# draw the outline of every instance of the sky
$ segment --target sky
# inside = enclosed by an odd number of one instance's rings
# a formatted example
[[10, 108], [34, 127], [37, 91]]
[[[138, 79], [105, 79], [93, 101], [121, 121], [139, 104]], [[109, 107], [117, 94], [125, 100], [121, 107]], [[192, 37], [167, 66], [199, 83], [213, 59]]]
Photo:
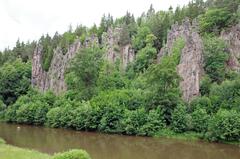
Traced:
[[115, 18], [123, 16], [128, 11], [134, 14], [135, 17], [141, 16], [142, 12], [147, 11], [152, 3], [156, 11], [161, 10], [167, 10], [171, 6], [174, 8], [179, 5], [182, 6], [187, 4], [190, 0], [0, 0], [0, 50], [3, 50], [8, 47], [11, 48], [14, 46], [18, 38], [22, 41], [26, 42], [39, 39], [43, 34], [49, 33], [51, 36], [57, 31], [60, 33], [67, 31], [70, 24], [74, 27], [79, 24], [82, 24], [88, 26], [92, 26], [94, 23], [98, 25], [102, 16], [109, 13]]

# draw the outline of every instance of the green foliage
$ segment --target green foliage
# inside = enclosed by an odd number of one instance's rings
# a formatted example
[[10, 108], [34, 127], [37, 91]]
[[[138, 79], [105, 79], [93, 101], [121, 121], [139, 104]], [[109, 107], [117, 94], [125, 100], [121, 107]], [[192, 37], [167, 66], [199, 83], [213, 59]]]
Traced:
[[201, 79], [200, 84], [200, 92], [202, 96], [207, 95], [209, 95], [212, 82], [210, 77], [206, 75]]
[[206, 110], [209, 114], [213, 113], [215, 110], [213, 106], [212, 107], [212, 103], [209, 97], [205, 96], [201, 96], [203, 97], [198, 97], [192, 100], [190, 104], [190, 107], [191, 111], [194, 111], [198, 109], [202, 109]]
[[0, 100], [0, 113], [4, 111], [6, 108], [6, 106], [3, 102], [3, 101]]
[[0, 137], [0, 145], [3, 144], [7, 143], [2, 139]]
[[140, 109], [134, 110], [132, 111], [126, 110], [124, 116], [124, 120], [123, 118], [122, 123], [124, 130], [124, 132], [128, 135], [144, 135], [145, 132], [142, 131], [142, 128], [147, 121], [147, 115], [146, 111], [142, 108]]
[[46, 115], [47, 118], [46, 125], [52, 127], [52, 128], [56, 128], [61, 127], [60, 119], [61, 115], [60, 112], [61, 112], [61, 108], [60, 107], [56, 107], [51, 109], [50, 109]]
[[28, 90], [30, 85], [31, 71], [31, 64], [22, 62], [19, 58], [15, 61], [10, 63], [6, 63], [1, 67], [0, 68], [0, 99], [7, 105], [12, 104], [16, 101], [19, 96], [26, 94]]
[[69, 31], [64, 33], [61, 39], [60, 44], [62, 51], [63, 54], [65, 55], [67, 52], [70, 45], [73, 44], [76, 37], [76, 34], [72, 33], [72, 32], [70, 29]]
[[173, 130], [178, 133], [182, 133], [187, 131], [187, 129], [188, 131], [190, 127], [190, 123], [191, 119], [190, 116], [187, 112], [187, 108], [183, 105], [178, 105], [174, 110], [172, 116], [172, 123], [171, 125]]
[[147, 45], [147, 41], [146, 40], [148, 35], [151, 34], [151, 30], [146, 26], [145, 26], [138, 28], [137, 33], [133, 38], [132, 40], [134, 49], [136, 50], [140, 50], [146, 46]]
[[4, 114], [7, 107], [6, 106], [3, 102], [3, 101], [0, 100], [0, 119], [1, 121], [4, 117]]
[[179, 62], [180, 57], [180, 53], [182, 49], [185, 44], [184, 40], [180, 39], [178, 39], [174, 44], [173, 53], [168, 56], [163, 57], [161, 60], [160, 64], [154, 65], [151, 66], [146, 73], [147, 81], [149, 87], [148, 102], [148, 107], [156, 107], [160, 106], [162, 109], [164, 113], [165, 119], [169, 125], [170, 121], [171, 123], [171, 115], [174, 109], [177, 105], [177, 104], [181, 103], [181, 97], [180, 93], [179, 88], [178, 89], [180, 79], [177, 73], [176, 68]]
[[123, 90], [106, 91], [104, 92], [99, 93], [99, 95], [92, 98], [90, 102], [94, 106], [101, 108], [101, 109], [105, 107], [113, 107], [126, 108], [132, 110], [137, 109], [144, 106], [145, 105], [145, 101], [144, 92], [140, 90], [123, 89]]
[[93, 107], [89, 104], [91, 103], [82, 103], [82, 106], [78, 107], [73, 111], [72, 116], [73, 127], [77, 130], [91, 131], [95, 131], [98, 130], [98, 126], [100, 123], [100, 122], [102, 115], [102, 110], [97, 107]]
[[214, 85], [211, 90], [210, 93], [210, 98], [212, 102], [212, 104], [215, 110], [215, 112], [220, 108], [224, 108], [229, 110], [234, 109], [238, 111], [240, 111], [240, 104], [239, 106], [240, 100], [240, 93], [239, 95], [240, 87], [240, 82], [239, 80], [236, 80], [232, 81], [226, 81], [224, 82], [220, 85]]
[[200, 31], [203, 33], [208, 32], [208, 33], [212, 32], [219, 33], [221, 30], [229, 25], [231, 17], [231, 12], [224, 8], [217, 8], [215, 9], [209, 9], [205, 14], [200, 17]]
[[101, 108], [102, 116], [102, 117], [100, 121], [99, 128], [100, 131], [108, 133], [120, 133], [122, 132], [120, 124], [122, 119], [123, 119], [123, 112], [124, 112], [123, 108], [115, 106], [108, 106]]
[[55, 99], [55, 96], [51, 93], [49, 92], [42, 94], [39, 93], [34, 91], [30, 91], [27, 95], [23, 96], [20, 97], [16, 102], [8, 108], [5, 114], [5, 120], [8, 122], [15, 122], [23, 124], [27, 124], [42, 125], [45, 123], [46, 119], [46, 115], [48, 111], [53, 105], [52, 105]]
[[207, 113], [205, 109], [197, 108], [199, 109], [197, 109], [191, 114], [192, 120], [192, 127], [195, 132], [206, 132], [207, 130], [210, 117]]
[[211, 36], [209, 35], [204, 37], [204, 68], [206, 72], [213, 82], [221, 83], [224, 80], [226, 72], [226, 62], [228, 59], [228, 53], [225, 51], [226, 45], [222, 40], [214, 36]]
[[140, 50], [139, 51], [136, 56], [136, 59], [133, 65], [133, 68], [136, 73], [141, 72], [143, 72], [148, 69], [149, 66], [154, 63], [155, 60], [157, 55], [157, 50], [150, 45], [147, 45], [147, 46]]
[[[40, 37], [39, 44], [43, 50], [42, 65], [44, 70], [48, 71], [52, 61], [54, 50], [59, 49], [64, 55], [77, 38], [84, 45], [88, 37], [98, 35], [100, 45], [82, 47], [71, 62], [65, 74], [65, 78], [68, 88], [67, 92], [57, 97], [51, 92], [41, 93], [29, 89], [31, 73], [31, 64], [26, 61], [32, 58], [35, 42], [22, 43], [19, 39], [12, 50], [6, 49], [0, 53], [0, 118], [10, 122], [26, 124], [43, 125], [56, 128], [66, 128], [83, 131], [97, 131], [107, 133], [115, 133], [131, 135], [153, 136], [158, 135], [188, 137], [192, 134], [199, 137], [205, 136], [212, 141], [239, 141], [239, 136], [240, 86], [239, 73], [228, 70], [226, 66], [228, 59], [227, 45], [216, 36], [225, 28], [236, 23], [239, 18], [239, 0], [221, 0], [204, 2], [203, 0], [195, 0], [183, 7], [177, 7], [174, 13], [171, 6], [168, 11], [162, 11], [156, 12], [152, 5], [149, 10], [136, 20], [132, 14], [128, 12], [124, 16], [113, 20], [112, 15], [103, 16], [99, 28], [95, 25], [90, 28], [80, 25], [73, 31], [71, 25], [68, 31], [60, 35], [56, 33], [52, 38], [48, 35]], [[188, 105], [182, 101], [179, 85], [181, 80], [177, 72], [177, 66], [179, 65], [181, 53], [185, 45], [185, 38], [176, 39], [170, 52], [165, 52], [159, 63], [156, 62], [157, 53], [163, 46], [167, 38], [168, 31], [173, 23], [180, 22], [187, 17], [191, 22], [196, 18], [200, 20], [200, 30], [204, 37], [204, 68], [205, 74], [200, 83], [201, 96], [194, 99]], [[114, 64], [104, 61], [105, 49], [102, 43], [102, 37], [110, 29], [121, 28], [119, 43], [113, 46], [114, 51], [120, 53], [123, 46], [132, 44], [136, 54], [136, 60], [130, 64], [126, 70], [120, 69], [123, 61], [117, 60]], [[81, 153], [75, 150], [62, 154], [58, 154], [53, 158], [79, 158]], [[19, 56], [22, 60], [17, 59]]]
[[102, 58], [102, 51], [100, 48], [93, 46], [95, 47], [81, 49], [79, 53], [76, 56], [71, 63], [71, 65], [66, 74], [66, 81], [69, 89], [74, 91], [78, 93], [76, 98], [81, 99], [87, 100], [91, 98], [96, 92], [97, 81], [98, 79], [100, 70], [102, 66], [103, 61]]
[[158, 132], [163, 130], [166, 126], [166, 125], [163, 112], [160, 108], [158, 108], [154, 110], [150, 110], [148, 114], [146, 122], [141, 129], [141, 135], [152, 136], [153, 136]]
[[108, 62], [105, 62], [102, 67], [99, 73], [99, 77], [97, 81], [97, 85], [99, 89], [100, 90], [102, 91], [111, 90], [124, 88], [126, 85], [127, 80], [123, 75], [119, 69], [119, 65], [115, 65]]
[[89, 155], [86, 151], [82, 150], [77, 150], [77, 149], [75, 150], [71, 150], [67, 152], [55, 154], [53, 157], [53, 159], [91, 159]]
[[234, 110], [219, 110], [213, 117], [210, 121], [209, 124], [207, 135], [207, 139], [208, 139], [211, 141], [240, 141], [240, 113]]

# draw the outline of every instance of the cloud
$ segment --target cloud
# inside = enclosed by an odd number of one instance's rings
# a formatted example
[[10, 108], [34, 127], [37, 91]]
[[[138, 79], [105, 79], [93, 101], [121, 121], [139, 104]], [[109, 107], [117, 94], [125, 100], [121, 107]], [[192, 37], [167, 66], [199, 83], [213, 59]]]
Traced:
[[0, 30], [0, 51], [9, 46], [13, 47], [17, 39], [19, 38], [24, 41], [31, 40], [36, 40], [43, 34], [50, 33], [48, 34], [52, 35], [57, 31], [61, 33], [67, 30], [69, 25], [72, 24], [74, 27], [78, 24], [82, 24], [88, 26], [95, 24], [93, 23], [99, 24], [101, 18], [104, 13], [110, 13], [116, 18], [124, 15], [128, 10], [136, 16], [136, 17], [141, 15], [141, 13], [145, 11], [149, 8], [150, 4], [152, 4], [156, 10], [167, 10], [171, 6], [175, 7], [178, 5], [182, 5], [187, 4], [190, 0], [167, 0], [169, 1], [161, 0], [93, 0], [27, 0], [0, 0], [0, 17], [1, 21]]

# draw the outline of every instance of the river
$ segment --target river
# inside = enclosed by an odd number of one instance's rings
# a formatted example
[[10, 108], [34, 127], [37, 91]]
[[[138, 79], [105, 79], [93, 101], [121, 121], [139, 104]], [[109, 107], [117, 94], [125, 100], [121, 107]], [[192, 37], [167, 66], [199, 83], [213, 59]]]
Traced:
[[4, 139], [8, 144], [24, 148], [32, 149], [51, 154], [77, 148], [84, 149], [91, 155], [92, 159], [240, 159], [240, 147], [232, 145], [214, 143], [210, 143], [198, 141], [183, 141], [179, 140], [158, 138], [140, 137], [113, 135], [85, 132], [61, 129], [53, 129], [42, 127], [0, 123], [0, 137]]

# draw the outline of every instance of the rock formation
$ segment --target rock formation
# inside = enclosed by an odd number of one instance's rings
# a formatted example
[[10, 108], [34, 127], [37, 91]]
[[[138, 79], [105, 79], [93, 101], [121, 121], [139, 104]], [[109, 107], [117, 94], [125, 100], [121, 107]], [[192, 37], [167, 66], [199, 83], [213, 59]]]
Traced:
[[184, 38], [185, 42], [185, 45], [181, 53], [180, 63], [177, 67], [177, 71], [179, 75], [181, 78], [180, 84], [180, 88], [182, 92], [183, 99], [188, 102], [194, 97], [199, 95], [200, 93], [200, 80], [203, 73], [203, 65], [202, 67], [203, 61], [203, 43], [201, 38], [197, 30], [198, 27], [196, 22], [194, 21], [192, 25], [188, 19], [187, 19], [180, 25], [176, 24], [172, 26], [172, 27], [168, 34], [167, 41], [166, 45], [161, 50], [158, 55], [158, 61], [161, 62], [161, 57], [164, 56], [171, 54], [174, 43], [178, 38]]
[[114, 28], [116, 29], [109, 28], [107, 33], [104, 33], [102, 37], [102, 42], [104, 47], [105, 45], [106, 49], [106, 52], [105, 57], [109, 62], [114, 63], [119, 59], [123, 70], [127, 67], [128, 64], [134, 60], [135, 56], [134, 50], [133, 49], [130, 43], [123, 46], [121, 46], [119, 45], [120, 41], [120, 37], [122, 30], [122, 28]]
[[225, 41], [228, 46], [229, 51], [230, 55], [228, 62], [229, 69], [230, 68], [238, 72], [240, 72], [240, 24], [234, 26], [227, 30], [222, 32], [221, 34], [221, 38]]
[[59, 47], [54, 50], [54, 53], [52, 61], [49, 69], [47, 73], [42, 66], [42, 53], [43, 55], [42, 46], [38, 45], [35, 49], [33, 56], [32, 65], [32, 86], [36, 87], [42, 91], [44, 91], [51, 90], [57, 94], [61, 93], [67, 89], [67, 87], [64, 81], [64, 74], [67, 66], [69, 62], [74, 56], [79, 49], [80, 49], [81, 45], [80, 41], [76, 41], [74, 44], [70, 45], [66, 54], [64, 55]]
[[[32, 65], [32, 85], [42, 91], [52, 90], [54, 93], [59, 94], [67, 90], [67, 87], [64, 81], [64, 74], [67, 67], [70, 61], [75, 55], [79, 49], [84, 47], [88, 47], [95, 44], [99, 44], [97, 37], [93, 35], [86, 38], [86, 39], [83, 45], [78, 39], [74, 44], [70, 45], [66, 54], [64, 55], [60, 47], [57, 47], [54, 51], [53, 57], [48, 71], [47, 72], [44, 70], [42, 65], [43, 49], [41, 45], [38, 45], [35, 49], [33, 56]], [[107, 33], [104, 34], [103, 39], [103, 46], [106, 47], [106, 52], [105, 56], [108, 61], [114, 63], [119, 59], [121, 64], [121, 68], [125, 69], [129, 63], [133, 61], [135, 55], [130, 43], [123, 46], [119, 45], [120, 36], [121, 32], [121, 28], [117, 28], [115, 29], [109, 29]]]

